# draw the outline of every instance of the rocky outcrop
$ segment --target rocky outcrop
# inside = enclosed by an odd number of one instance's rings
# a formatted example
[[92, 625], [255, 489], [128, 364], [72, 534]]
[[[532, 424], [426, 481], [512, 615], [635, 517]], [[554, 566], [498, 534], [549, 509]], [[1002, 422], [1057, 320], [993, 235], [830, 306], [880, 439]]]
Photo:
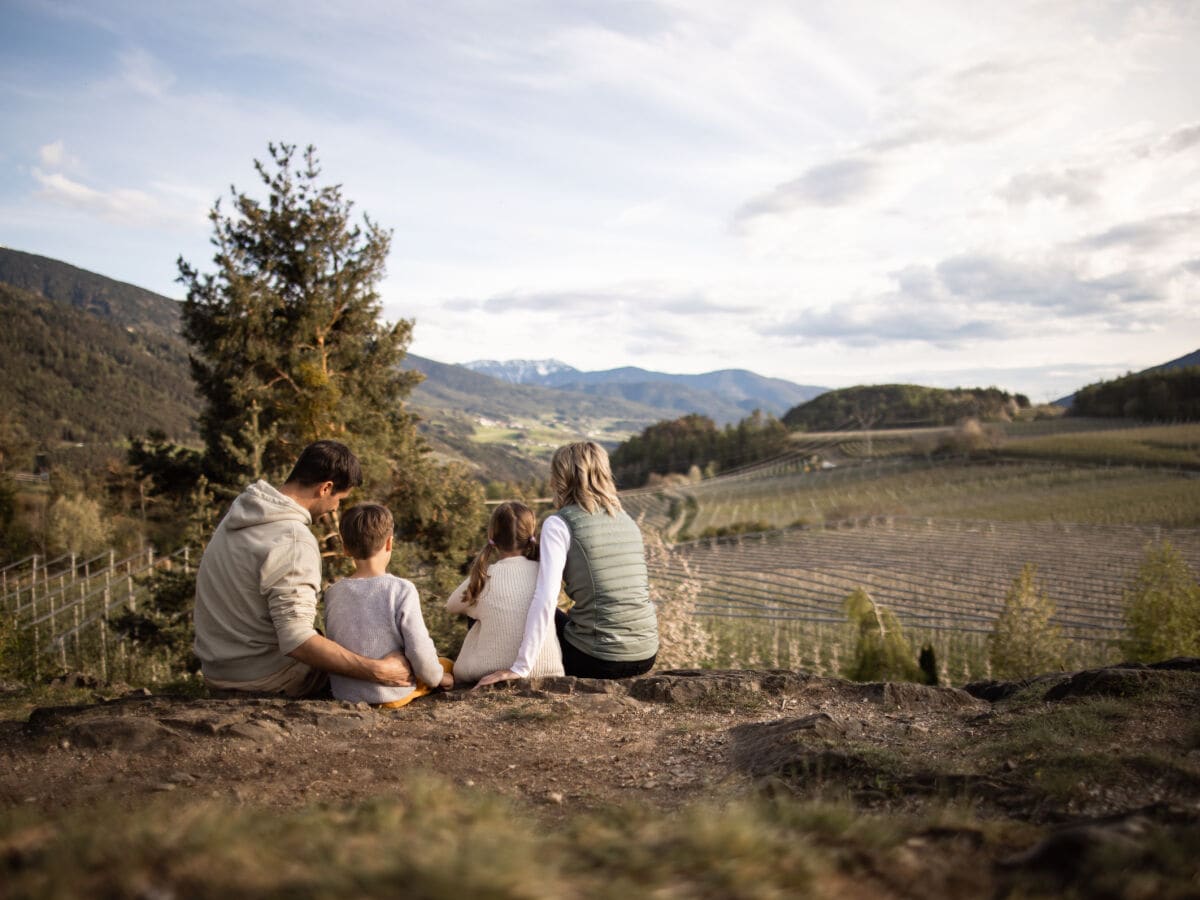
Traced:
[[990, 703], [1004, 701], [1021, 692], [1041, 693], [1042, 699], [1053, 702], [1075, 697], [1095, 696], [1132, 697], [1153, 690], [1168, 689], [1185, 681], [1187, 677], [1181, 673], [1200, 672], [1200, 658], [1179, 657], [1151, 664], [1126, 663], [1072, 673], [1047, 674], [1027, 679], [1011, 681], [984, 681], [967, 684], [964, 689], [966, 693]]

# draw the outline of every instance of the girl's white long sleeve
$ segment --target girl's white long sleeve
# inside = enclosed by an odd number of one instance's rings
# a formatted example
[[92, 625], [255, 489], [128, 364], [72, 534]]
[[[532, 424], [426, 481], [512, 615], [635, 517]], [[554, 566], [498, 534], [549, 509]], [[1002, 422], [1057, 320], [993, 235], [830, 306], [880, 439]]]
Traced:
[[524, 635], [517, 657], [510, 670], [519, 677], [527, 677], [532, 669], [532, 662], [537, 659], [544, 641], [548, 639], [557, 639], [554, 633], [554, 617], [571, 539], [569, 527], [561, 517], [552, 514], [543, 522], [539, 543], [539, 569], [534, 596], [527, 615]]

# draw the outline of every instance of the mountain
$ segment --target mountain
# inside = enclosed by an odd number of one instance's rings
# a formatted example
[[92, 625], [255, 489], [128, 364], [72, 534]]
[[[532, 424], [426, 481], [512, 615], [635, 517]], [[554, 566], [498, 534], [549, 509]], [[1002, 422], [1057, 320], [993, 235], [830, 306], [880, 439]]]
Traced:
[[1143, 371], [1148, 372], [1168, 370], [1196, 366], [1200, 365], [1200, 348], [1186, 355], [1156, 366]]
[[[178, 301], [53, 259], [0, 247], [0, 311], [6, 326], [0, 334], [1, 442], [14, 435], [37, 450], [58, 449], [90, 464], [104, 458], [131, 433], [141, 435], [158, 428], [177, 442], [194, 443], [198, 438], [194, 423], [200, 407], [190, 375], [187, 345], [179, 334], [180, 308]], [[458, 366], [409, 355], [403, 365], [422, 371], [426, 377], [407, 403], [421, 419], [421, 429], [439, 454], [468, 460], [484, 479], [524, 481], [545, 476], [545, 442], [589, 435], [610, 444], [662, 417], [657, 409], [616, 398], [568, 392], [535, 385], [513, 384]], [[484, 420], [523, 421], [505, 442], [478, 441], [475, 428]], [[534, 422], [550, 433], [535, 440], [527, 434]]]
[[661, 418], [656, 408], [615, 398], [576, 393], [527, 383], [515, 382], [461, 365], [441, 363], [408, 353], [405, 365], [426, 374], [426, 379], [413, 393], [413, 404], [423, 408], [462, 412], [491, 419], [537, 416], [553, 416], [572, 419], [614, 419], [631, 428], [644, 426]]
[[[1163, 371], [1196, 366], [1200, 366], [1200, 348], [1190, 353], [1167, 362], [1153, 366], [1136, 373], [1130, 374], [1139, 375], [1159, 371]], [[1053, 405], [1070, 408], [1074, 403], [1076, 394], [1072, 394], [1052, 401]]]
[[518, 383], [535, 384], [608, 398], [623, 398], [658, 410], [661, 418], [672, 418], [692, 413], [704, 414], [720, 424], [738, 421], [756, 409], [779, 416], [789, 409], [826, 391], [823, 387], [796, 384], [782, 379], [768, 378], [746, 370], [723, 370], [700, 374], [672, 374], [631, 367], [582, 372], [556, 360], [513, 360], [508, 362], [480, 361], [466, 363], [465, 367]]
[[578, 373], [576, 369], [557, 360], [511, 360], [507, 361], [479, 360], [462, 364], [468, 369], [515, 384], [547, 384], [546, 378], [562, 373]]

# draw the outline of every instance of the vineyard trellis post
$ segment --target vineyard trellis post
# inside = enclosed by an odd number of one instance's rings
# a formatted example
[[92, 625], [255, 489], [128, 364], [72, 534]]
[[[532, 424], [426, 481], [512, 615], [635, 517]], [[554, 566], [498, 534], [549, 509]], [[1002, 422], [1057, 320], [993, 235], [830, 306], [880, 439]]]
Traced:
[[30, 583], [30, 602], [31, 616], [33, 623], [33, 645], [34, 649], [33, 656], [34, 672], [35, 678], [40, 677], [40, 655], [37, 650], [39, 646], [39, 633], [37, 609], [37, 572], [38, 554], [33, 554]]

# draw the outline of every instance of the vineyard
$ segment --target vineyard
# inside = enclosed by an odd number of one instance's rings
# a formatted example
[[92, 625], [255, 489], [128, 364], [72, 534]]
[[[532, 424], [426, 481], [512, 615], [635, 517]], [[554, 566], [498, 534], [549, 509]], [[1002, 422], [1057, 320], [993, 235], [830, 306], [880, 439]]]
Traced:
[[[1185, 462], [1200, 434], [1194, 425], [1055, 432], [1015, 442], [1035, 446], [1028, 459], [968, 459], [890, 458], [890, 450], [833, 467], [815, 466], [810, 447], [712, 479], [622, 493], [625, 509], [675, 544], [667, 555], [652, 561], [652, 580], [667, 597], [686, 581], [699, 587], [696, 615], [706, 622], [717, 644], [717, 664], [776, 665], [834, 671], [846, 649], [844, 598], [857, 587], [897, 615], [914, 643], [937, 648], [944, 678], [957, 683], [988, 675], [985, 640], [1013, 581], [1027, 562], [1038, 566], [1038, 582], [1055, 604], [1069, 662], [1084, 665], [1107, 661], [1123, 626], [1122, 598], [1149, 545], [1168, 540], [1196, 572], [1200, 566], [1200, 477], [1185, 469], [1150, 466], [1164, 461]], [[1039, 458], [1039, 453], [1066, 459], [1066, 448], [1079, 448], [1081, 463]], [[862, 437], [833, 434], [821, 437], [861, 447]], [[1098, 452], [1114, 464], [1095, 465]]]
[[[159, 661], [132, 652], [127, 640], [116, 635], [110, 628], [110, 619], [126, 610], [135, 610], [147, 598], [146, 577], [157, 571], [189, 565], [189, 552], [186, 548], [171, 557], [157, 557], [152, 547], [119, 560], [112, 551], [85, 561], [70, 555], [48, 560], [34, 555], [0, 569], [0, 622], [31, 661], [35, 676], [45, 669], [88, 671], [105, 678], [131, 679], [134, 670], [152, 676]], [[161, 662], [162, 674], [167, 674], [168, 662]]]
[[1133, 466], [1075, 466], [1044, 461], [944, 462], [917, 460], [883, 460], [830, 469], [805, 472], [799, 459], [787, 459], [764, 464], [755, 470], [658, 491], [634, 491], [621, 495], [632, 516], [643, 516], [646, 524], [680, 540], [712, 535], [743, 523], [757, 526], [754, 530], [815, 525], [880, 515], [1012, 521], [1043, 521], [1100, 525], [1139, 524], [1186, 528], [1200, 525], [1200, 479], [1190, 473]]

